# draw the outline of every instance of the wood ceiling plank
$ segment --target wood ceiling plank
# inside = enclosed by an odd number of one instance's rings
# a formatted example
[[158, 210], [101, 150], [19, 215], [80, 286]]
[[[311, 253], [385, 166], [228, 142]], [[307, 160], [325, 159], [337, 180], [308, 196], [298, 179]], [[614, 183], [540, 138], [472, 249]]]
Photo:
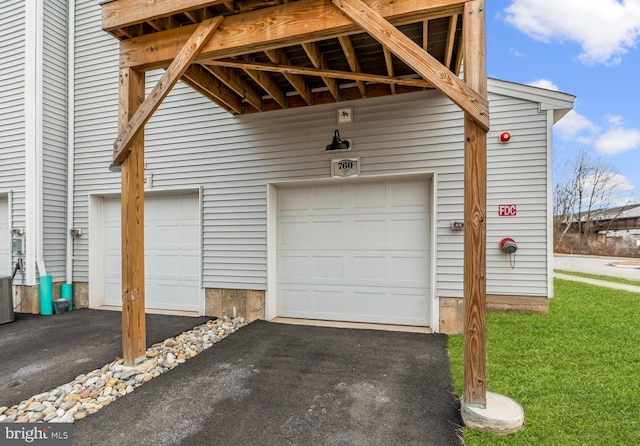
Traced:
[[219, 66], [203, 66], [207, 70], [230, 88], [242, 98], [246, 99], [248, 103], [258, 110], [262, 110], [262, 97], [249, 85], [227, 68]]
[[243, 114], [243, 109], [241, 98], [237, 95], [228, 87], [212, 75], [203, 67], [196, 64], [192, 64], [183, 75], [181, 80], [186, 84], [210, 100], [223, 108], [233, 114]]
[[[299, 1], [227, 17], [224, 23], [209, 42], [205, 46], [196, 61], [209, 59], [231, 57], [324, 39], [337, 37], [351, 33], [361, 32], [360, 28], [327, 0], [299, 0]], [[120, 67], [134, 67], [146, 70], [165, 67], [171, 62], [195, 29], [195, 25], [191, 25], [129, 39], [121, 42]], [[427, 2], [423, 0], [368, 0], [369, 6], [395, 24], [410, 23], [427, 18], [433, 18], [462, 12], [464, 0], [434, 0]]]
[[284, 76], [291, 75], [303, 75], [321, 77], [330, 77], [340, 79], [367, 82], [375, 84], [389, 84], [421, 88], [433, 88], [433, 83], [424, 79], [416, 79], [384, 76], [365, 73], [356, 73], [332, 70], [321, 70], [312, 68], [289, 65], [271, 64], [265, 63], [224, 59], [220, 60], [202, 62], [205, 65], [213, 65], [234, 68], [249, 69], [282, 73]]
[[[286, 95], [276, 83], [268, 72], [246, 68], [242, 69], [259, 85], [283, 108], [287, 108], [287, 99]], [[245, 61], [252, 62], [251, 56], [245, 56]]]
[[118, 0], [102, 4], [102, 24], [103, 30], [110, 32], [117, 29], [185, 12], [199, 8], [203, 8], [214, 5], [224, 3], [225, 0], [212, 0], [208, 1], [198, 0], [182, 0], [178, 1], [164, 0]]
[[432, 56], [421, 48], [378, 13], [361, 0], [332, 0], [335, 5], [370, 35], [425, 79], [431, 81], [435, 87], [460, 107], [485, 130], [489, 130], [489, 110], [486, 95], [473, 89], [440, 63]]
[[193, 61], [205, 44], [223, 21], [222, 16], [202, 22], [184, 46], [145, 100], [128, 122], [125, 128], [121, 130], [114, 144], [114, 163], [121, 164], [128, 155], [130, 142], [143, 127]]
[[[309, 43], [303, 43], [302, 47], [314, 66], [316, 68], [321, 70], [328, 69], [327, 64], [323, 57], [317, 44], [313, 42]], [[325, 84], [336, 101], [340, 101], [340, 93], [338, 84], [335, 78], [327, 77], [321, 77]]]
[[[313, 99], [311, 89], [305, 80], [299, 74], [295, 74], [291, 72], [283, 72], [284, 76], [287, 80], [304, 100], [309, 105], [313, 104]], [[274, 64], [286, 66], [291, 66], [292, 64], [282, 50], [266, 50], [265, 53], [267, 56]]]
[[[361, 68], [357, 56], [356, 52], [350, 37], [348, 36], [339, 36], [338, 39], [345, 54], [346, 59], [352, 72], [357, 73], [361, 72]], [[366, 97], [366, 86], [365, 82], [361, 81], [357, 81], [357, 86], [360, 91], [363, 98]]]

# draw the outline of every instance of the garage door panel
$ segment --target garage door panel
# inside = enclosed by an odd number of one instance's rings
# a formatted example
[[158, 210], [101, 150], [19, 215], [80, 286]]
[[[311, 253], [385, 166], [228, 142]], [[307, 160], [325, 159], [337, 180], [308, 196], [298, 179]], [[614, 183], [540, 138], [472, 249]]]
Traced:
[[182, 246], [195, 247], [200, 247], [200, 228], [198, 224], [181, 224], [179, 229], [180, 237], [180, 243]]
[[389, 268], [389, 280], [392, 282], [401, 282], [408, 286], [418, 286], [423, 287], [427, 285], [427, 277], [429, 270], [429, 259], [425, 256], [391, 255], [388, 262]]
[[424, 193], [425, 191], [424, 182], [419, 180], [414, 181], [396, 182], [389, 185], [390, 204], [392, 207], [421, 208], [426, 208], [430, 201], [429, 199], [429, 195]]
[[307, 287], [291, 287], [283, 285], [279, 291], [279, 315], [291, 317], [300, 317], [307, 318], [311, 313], [310, 296], [311, 292]]
[[387, 246], [387, 221], [372, 218], [370, 219], [356, 219], [353, 223], [353, 248], [382, 249]]
[[359, 319], [367, 318], [365, 322], [370, 322], [375, 318], [383, 319], [385, 314], [387, 313], [387, 293], [383, 292], [361, 291], [353, 291], [353, 306], [358, 310], [353, 314]]
[[355, 255], [352, 257], [353, 265], [353, 284], [363, 284], [368, 283], [373, 284], [377, 283], [382, 284], [387, 281], [387, 260], [386, 256], [360, 255]]
[[335, 318], [340, 316], [345, 313], [344, 305], [345, 301], [343, 292], [340, 290], [334, 289], [336, 290], [327, 290], [313, 291], [311, 295], [312, 309], [312, 313], [318, 317], [326, 317]]
[[284, 248], [300, 249], [301, 248], [306, 247], [308, 239], [309, 229], [310, 224], [308, 222], [282, 221], [278, 232], [279, 247]]
[[313, 258], [313, 273], [310, 277], [314, 279], [332, 279], [341, 281], [344, 277], [344, 269], [343, 258], [339, 256], [319, 255], [315, 255]]
[[386, 184], [383, 183], [379, 184], [364, 184], [356, 185], [354, 191], [354, 203], [353, 207], [356, 209], [366, 209], [370, 211], [373, 208], [385, 208], [387, 203], [386, 190]]
[[423, 298], [423, 294], [415, 292], [405, 292], [403, 293], [391, 293], [389, 296], [389, 313], [391, 317], [397, 320], [403, 320], [405, 324], [418, 324], [421, 318], [417, 317], [418, 315], [429, 312], [426, 302]]
[[343, 208], [344, 199], [343, 194], [343, 187], [339, 186], [326, 186], [322, 188], [316, 188], [312, 190], [312, 199], [310, 209], [319, 211], [324, 210], [339, 210]]
[[281, 278], [282, 283], [287, 283], [293, 280], [297, 280], [306, 279], [312, 276], [310, 267], [311, 261], [305, 254], [304, 256], [298, 255], [283, 255], [278, 258], [278, 270], [283, 272]]
[[430, 295], [430, 187], [427, 179], [404, 181], [390, 181], [284, 188], [279, 190], [278, 235], [278, 314], [282, 316], [349, 321], [428, 325], [429, 317], [428, 299]]
[[312, 235], [309, 248], [318, 249], [342, 248], [344, 243], [343, 236], [343, 222], [334, 220], [332, 221], [313, 221], [311, 225], [312, 231]]
[[424, 218], [413, 218], [411, 219], [391, 219], [389, 226], [390, 230], [389, 241], [389, 247], [395, 249], [413, 249], [422, 250], [427, 249], [430, 242], [429, 236], [430, 232], [429, 222]]

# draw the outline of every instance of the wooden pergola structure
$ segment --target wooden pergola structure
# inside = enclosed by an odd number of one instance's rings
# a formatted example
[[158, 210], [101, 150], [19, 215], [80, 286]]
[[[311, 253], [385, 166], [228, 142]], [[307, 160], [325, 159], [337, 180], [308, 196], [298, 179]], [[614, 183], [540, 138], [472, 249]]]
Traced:
[[[111, 0], [102, 3], [102, 28], [120, 40], [119, 134], [114, 144], [113, 160], [122, 166], [122, 305], [123, 353], [126, 364], [133, 364], [145, 355], [144, 233], [144, 125], [179, 79], [230, 113], [236, 115], [338, 102], [435, 88], [448, 97], [464, 111], [465, 188], [464, 221], [465, 382], [464, 401], [471, 406], [486, 407], [485, 285], [486, 137], [489, 126], [485, 53], [485, 0]], [[145, 71], [164, 68], [165, 73], [145, 98]], [[464, 64], [464, 81], [458, 77]]]

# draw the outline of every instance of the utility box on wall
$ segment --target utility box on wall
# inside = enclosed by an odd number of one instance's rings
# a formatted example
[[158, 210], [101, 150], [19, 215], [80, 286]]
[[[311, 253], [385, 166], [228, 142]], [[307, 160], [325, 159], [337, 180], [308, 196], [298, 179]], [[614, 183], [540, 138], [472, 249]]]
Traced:
[[0, 324], [2, 324], [14, 321], [14, 314], [12, 292], [12, 281], [11, 277], [0, 277]]

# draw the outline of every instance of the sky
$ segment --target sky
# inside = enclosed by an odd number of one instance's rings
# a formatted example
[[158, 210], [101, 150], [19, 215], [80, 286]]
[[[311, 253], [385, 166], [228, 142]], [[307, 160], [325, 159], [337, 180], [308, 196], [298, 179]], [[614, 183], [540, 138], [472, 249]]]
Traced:
[[486, 0], [487, 75], [492, 78], [556, 90], [576, 96], [574, 109], [555, 125], [553, 135], [554, 183], [563, 179], [568, 171], [566, 167], [582, 150], [586, 150], [590, 158], [612, 166], [620, 185], [620, 190], [615, 205], [640, 202], [640, 0]]

